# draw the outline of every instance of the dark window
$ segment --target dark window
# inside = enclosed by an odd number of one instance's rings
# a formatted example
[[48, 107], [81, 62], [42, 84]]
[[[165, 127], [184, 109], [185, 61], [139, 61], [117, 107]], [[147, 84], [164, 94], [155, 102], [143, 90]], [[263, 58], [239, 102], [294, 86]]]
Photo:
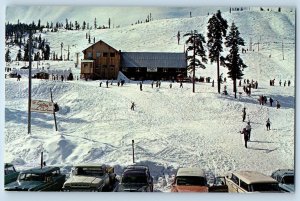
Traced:
[[87, 55], [88, 59], [92, 59], [92, 52], [87, 52]]
[[251, 186], [252, 188], [250, 189], [254, 192], [255, 191], [279, 191], [279, 187], [277, 183], [259, 183], [255, 184], [252, 184]]
[[241, 180], [240, 181], [240, 187], [247, 191], [249, 191], [249, 185], [247, 184]]
[[107, 65], [103, 65], [103, 68], [107, 68]]
[[197, 185], [195, 186], [205, 186], [207, 183], [206, 179], [202, 177], [192, 176], [180, 176], [176, 178], [176, 181], [177, 185], [193, 186]]
[[236, 178], [236, 176], [232, 174], [231, 180], [236, 184], [239, 185], [239, 180], [237, 176]]
[[97, 58], [100, 57], [101, 53], [100, 52], [96, 52], [96, 56]]
[[168, 72], [168, 69], [167, 68], [163, 68], [163, 72]]
[[105, 51], [103, 54], [103, 57], [107, 57], [108, 55], [107, 51], [106, 53]]
[[110, 57], [115, 57], [115, 53], [110, 53]]
[[284, 176], [282, 180], [282, 183], [287, 184], [294, 184], [294, 176]]
[[114, 68], [116, 66], [114, 65], [110, 65], [110, 67]]

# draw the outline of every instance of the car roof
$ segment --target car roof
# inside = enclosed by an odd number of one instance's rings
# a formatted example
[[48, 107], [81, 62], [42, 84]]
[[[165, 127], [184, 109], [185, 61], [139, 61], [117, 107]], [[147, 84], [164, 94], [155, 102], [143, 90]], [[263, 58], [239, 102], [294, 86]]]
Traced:
[[237, 171], [232, 174], [236, 176], [240, 179], [248, 184], [259, 183], [279, 183], [276, 180], [269, 176], [268, 176], [256, 171]]
[[26, 170], [25, 170], [20, 173], [24, 173], [26, 174], [30, 173], [39, 174], [44, 174], [49, 173], [56, 170], [60, 170], [60, 168], [59, 167], [51, 166], [47, 166], [42, 168], [39, 167], [33, 168]]
[[279, 169], [275, 171], [271, 174], [274, 175], [282, 175], [280, 176], [287, 175], [294, 175], [294, 170], [292, 169]]
[[13, 164], [11, 163], [5, 163], [5, 167], [4, 165], [5, 168], [13, 167]]
[[194, 168], [179, 168], [177, 172], [176, 176], [195, 176], [206, 177], [205, 172], [200, 168], [192, 167]]
[[149, 168], [147, 166], [143, 165], [130, 165], [126, 167], [125, 170], [133, 169], [136, 170], [141, 170], [146, 171], [144, 170], [149, 170]]
[[100, 168], [105, 167], [103, 168], [108, 167], [106, 165], [94, 163], [85, 163], [83, 164], [78, 164], [73, 166], [76, 167], [102, 167]]

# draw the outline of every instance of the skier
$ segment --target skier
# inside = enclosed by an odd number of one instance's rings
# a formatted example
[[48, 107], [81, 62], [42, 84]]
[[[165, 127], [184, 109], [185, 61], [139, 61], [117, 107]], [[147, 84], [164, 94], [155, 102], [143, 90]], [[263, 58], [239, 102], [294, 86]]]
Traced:
[[250, 142], [251, 132], [251, 128], [250, 121], [248, 121], [248, 122], [245, 128], [246, 128], [246, 130], [248, 135], [248, 139]]
[[224, 89], [223, 94], [225, 95], [229, 94], [227, 92], [227, 87], [228, 86], [224, 85]]
[[244, 123], [246, 116], [246, 108], [244, 107], [242, 112], [243, 112], [242, 116], [243, 120]]
[[181, 80], [180, 83], [180, 88], [183, 88], [183, 84]]
[[286, 79], [284, 82], [284, 88], [286, 85]]
[[142, 88], [142, 82], [140, 82], [140, 91], [144, 90]]
[[19, 73], [17, 76], [17, 81], [20, 81], [21, 75]]
[[279, 84], [281, 87], [281, 81], [280, 79]]
[[118, 88], [120, 85], [120, 81], [118, 81], [117, 84]]
[[276, 105], [277, 109], [279, 109], [281, 105], [280, 104], [278, 100], [276, 100]]
[[291, 83], [289, 79], [288, 81], [288, 85], [289, 87]]
[[239, 82], [239, 87], [241, 87], [241, 79]]
[[214, 79], [212, 82], [212, 87], [214, 87]]
[[180, 37], [180, 31], [178, 31], [177, 36], [178, 41], [178, 45], [179, 45]]
[[131, 110], [133, 110], [134, 112], [135, 104], [133, 101], [131, 105]]
[[248, 136], [248, 131], [247, 133], [246, 128], [244, 128], [242, 129], [244, 130], [239, 132], [244, 135], [245, 148], [246, 147], [247, 149], [247, 143], [249, 139]]
[[272, 108], [273, 99], [270, 97], [269, 99], [270, 105]]
[[151, 87], [153, 88], [154, 82], [153, 80], [151, 83]]
[[271, 123], [269, 119], [269, 117], [266, 122], [267, 131], [270, 130], [270, 123]]
[[101, 81], [99, 84], [100, 88], [102, 84], [102, 83]]
[[161, 82], [160, 80], [158, 84], [158, 85], [160, 89], [161, 83]]
[[170, 83], [169, 87], [170, 85], [170, 90], [172, 87], [172, 83]]
[[107, 79], [106, 84], [107, 89], [108, 87], [108, 85], [109, 81]]

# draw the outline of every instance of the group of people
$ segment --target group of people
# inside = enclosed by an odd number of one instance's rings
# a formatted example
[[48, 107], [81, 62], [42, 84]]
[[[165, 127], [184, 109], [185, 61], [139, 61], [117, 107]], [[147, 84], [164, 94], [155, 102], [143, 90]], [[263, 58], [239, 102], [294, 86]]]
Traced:
[[[283, 84], [284, 88], [286, 85], [290, 86], [291, 85], [291, 81], [290, 80], [286, 81], [286, 79]], [[270, 86], [275, 86], [275, 79], [271, 80], [270, 81]], [[279, 84], [280, 87], [282, 85], [282, 81], [280, 79]]]
[[[246, 125], [240, 133], [244, 135], [244, 140], [245, 144], [244, 144], [247, 149], [247, 142], [250, 141], [251, 133], [251, 129], [252, 129], [251, 127], [250, 120], [249, 120]], [[246, 108], [244, 107], [242, 111], [242, 121], [244, 122], [246, 118]], [[266, 127], [268, 132], [270, 129], [270, 127], [271, 123], [269, 117], [266, 122]]]

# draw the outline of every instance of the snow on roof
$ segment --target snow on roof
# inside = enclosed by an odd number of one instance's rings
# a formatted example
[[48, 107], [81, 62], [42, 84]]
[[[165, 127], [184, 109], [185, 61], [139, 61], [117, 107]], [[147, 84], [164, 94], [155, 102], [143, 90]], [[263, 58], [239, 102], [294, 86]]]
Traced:
[[81, 60], [81, 62], [90, 63], [91, 61], [91, 63], [95, 61], [93, 60]]
[[277, 181], [269, 176], [263, 174], [259, 172], [253, 171], [238, 171], [233, 173], [235, 175], [240, 179], [249, 184], [256, 183], [277, 183]]
[[200, 168], [179, 168], [177, 172], [177, 175], [175, 176], [195, 176], [206, 177], [205, 174], [205, 172]]

